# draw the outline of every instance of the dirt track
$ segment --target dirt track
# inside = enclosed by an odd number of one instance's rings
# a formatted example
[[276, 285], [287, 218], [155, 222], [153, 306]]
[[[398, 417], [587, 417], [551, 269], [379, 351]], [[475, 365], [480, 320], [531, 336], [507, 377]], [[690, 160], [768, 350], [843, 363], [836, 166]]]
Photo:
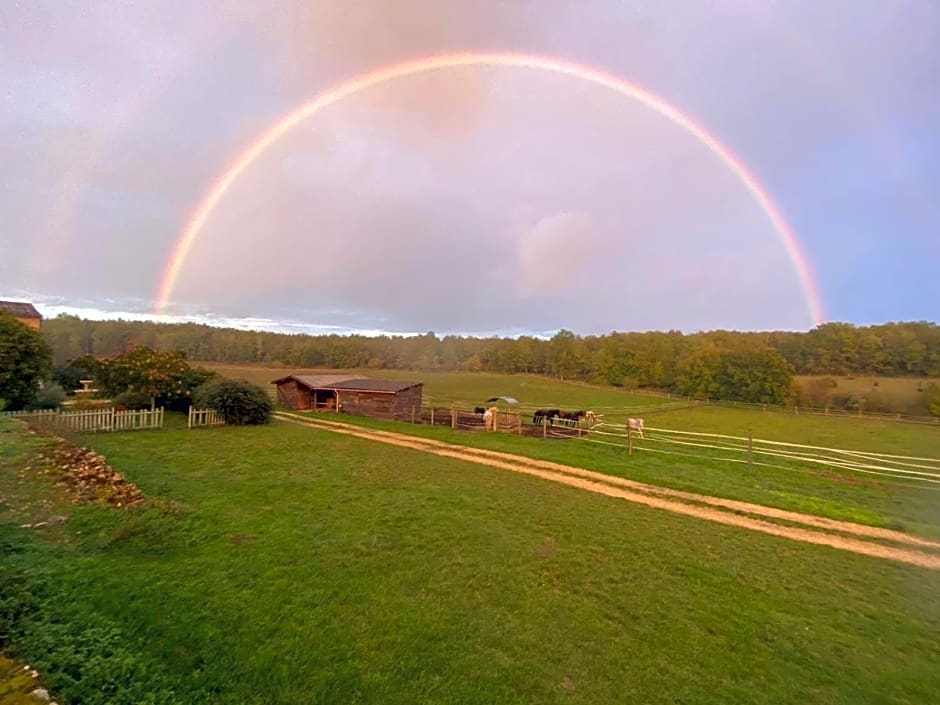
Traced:
[[[773, 508], [760, 505], [664, 488], [561, 464], [505, 453], [450, 444], [439, 441], [280, 412], [276, 417], [284, 421], [456, 459], [534, 476], [562, 484], [672, 512], [803, 542], [827, 546], [860, 554], [940, 570], [940, 553], [940, 543], [894, 531]], [[902, 548], [887, 544], [908, 544]]]

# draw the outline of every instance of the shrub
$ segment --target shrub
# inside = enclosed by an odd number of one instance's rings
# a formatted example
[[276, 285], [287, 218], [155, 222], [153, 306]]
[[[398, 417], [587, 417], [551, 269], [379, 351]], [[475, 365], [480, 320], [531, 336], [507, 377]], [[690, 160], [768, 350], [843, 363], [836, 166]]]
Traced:
[[128, 409], [132, 410], [151, 409], [151, 399], [146, 393], [138, 391], [126, 391], [113, 398], [112, 402], [114, 406], [122, 406]]
[[27, 406], [30, 409], [56, 409], [60, 407], [66, 396], [65, 392], [61, 386], [57, 384], [50, 384], [39, 390], [34, 398]]
[[228, 425], [244, 425], [269, 423], [273, 408], [273, 404], [264, 390], [258, 386], [244, 380], [212, 379], [200, 386], [193, 394], [193, 404], [198, 408], [209, 408], [217, 410]]

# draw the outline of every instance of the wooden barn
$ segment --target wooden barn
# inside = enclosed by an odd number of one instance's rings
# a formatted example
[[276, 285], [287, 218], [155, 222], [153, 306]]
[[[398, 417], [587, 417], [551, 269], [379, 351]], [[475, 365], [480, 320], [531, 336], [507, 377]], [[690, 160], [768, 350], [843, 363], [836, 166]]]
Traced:
[[413, 412], [420, 417], [423, 391], [423, 383], [406, 381], [386, 380], [336, 375], [289, 375], [273, 381], [277, 388], [277, 399], [279, 404], [297, 410], [322, 410], [329, 411], [338, 409], [343, 412], [379, 418], [411, 421]]

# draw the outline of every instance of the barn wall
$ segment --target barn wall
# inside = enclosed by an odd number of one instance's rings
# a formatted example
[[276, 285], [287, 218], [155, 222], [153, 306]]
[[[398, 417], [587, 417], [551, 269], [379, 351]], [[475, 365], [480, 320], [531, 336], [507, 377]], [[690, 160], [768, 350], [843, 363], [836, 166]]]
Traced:
[[381, 393], [362, 391], [339, 391], [339, 397], [343, 412], [378, 418], [395, 419], [395, 407], [394, 403], [395, 395], [390, 393]]
[[309, 410], [311, 407], [310, 390], [299, 384], [294, 380], [288, 380], [277, 385], [277, 395], [279, 403], [295, 410]]
[[419, 384], [399, 392], [395, 395], [394, 408], [394, 418], [401, 420], [406, 420], [410, 421], [412, 417], [412, 410], [415, 410], [416, 416], [420, 418], [422, 402], [423, 385]]

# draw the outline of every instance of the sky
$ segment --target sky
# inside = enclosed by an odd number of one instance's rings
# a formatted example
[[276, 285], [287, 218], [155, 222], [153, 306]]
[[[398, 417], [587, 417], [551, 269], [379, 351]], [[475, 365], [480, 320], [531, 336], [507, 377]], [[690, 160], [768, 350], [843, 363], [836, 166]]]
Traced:
[[[0, 299], [33, 300], [44, 314], [202, 321], [245, 328], [317, 332], [546, 335], [563, 328], [583, 335], [628, 330], [807, 330], [825, 319], [865, 324], [902, 320], [938, 320], [940, 295], [940, 4], [922, 0], [736, 1], [382, 0], [295, 2], [12, 2], [0, 3]], [[340, 85], [396, 63], [444, 54], [489, 52], [547, 58], [624, 81], [699, 126], [739, 163], [793, 232], [790, 244], [741, 174], [690, 130], [644, 102], [583, 79], [529, 67], [494, 65], [460, 66], [392, 79], [351, 94], [297, 123], [240, 171], [197, 228], [164, 307], [160, 296], [175, 248], [215, 184], [257, 138], [294, 110]]]

